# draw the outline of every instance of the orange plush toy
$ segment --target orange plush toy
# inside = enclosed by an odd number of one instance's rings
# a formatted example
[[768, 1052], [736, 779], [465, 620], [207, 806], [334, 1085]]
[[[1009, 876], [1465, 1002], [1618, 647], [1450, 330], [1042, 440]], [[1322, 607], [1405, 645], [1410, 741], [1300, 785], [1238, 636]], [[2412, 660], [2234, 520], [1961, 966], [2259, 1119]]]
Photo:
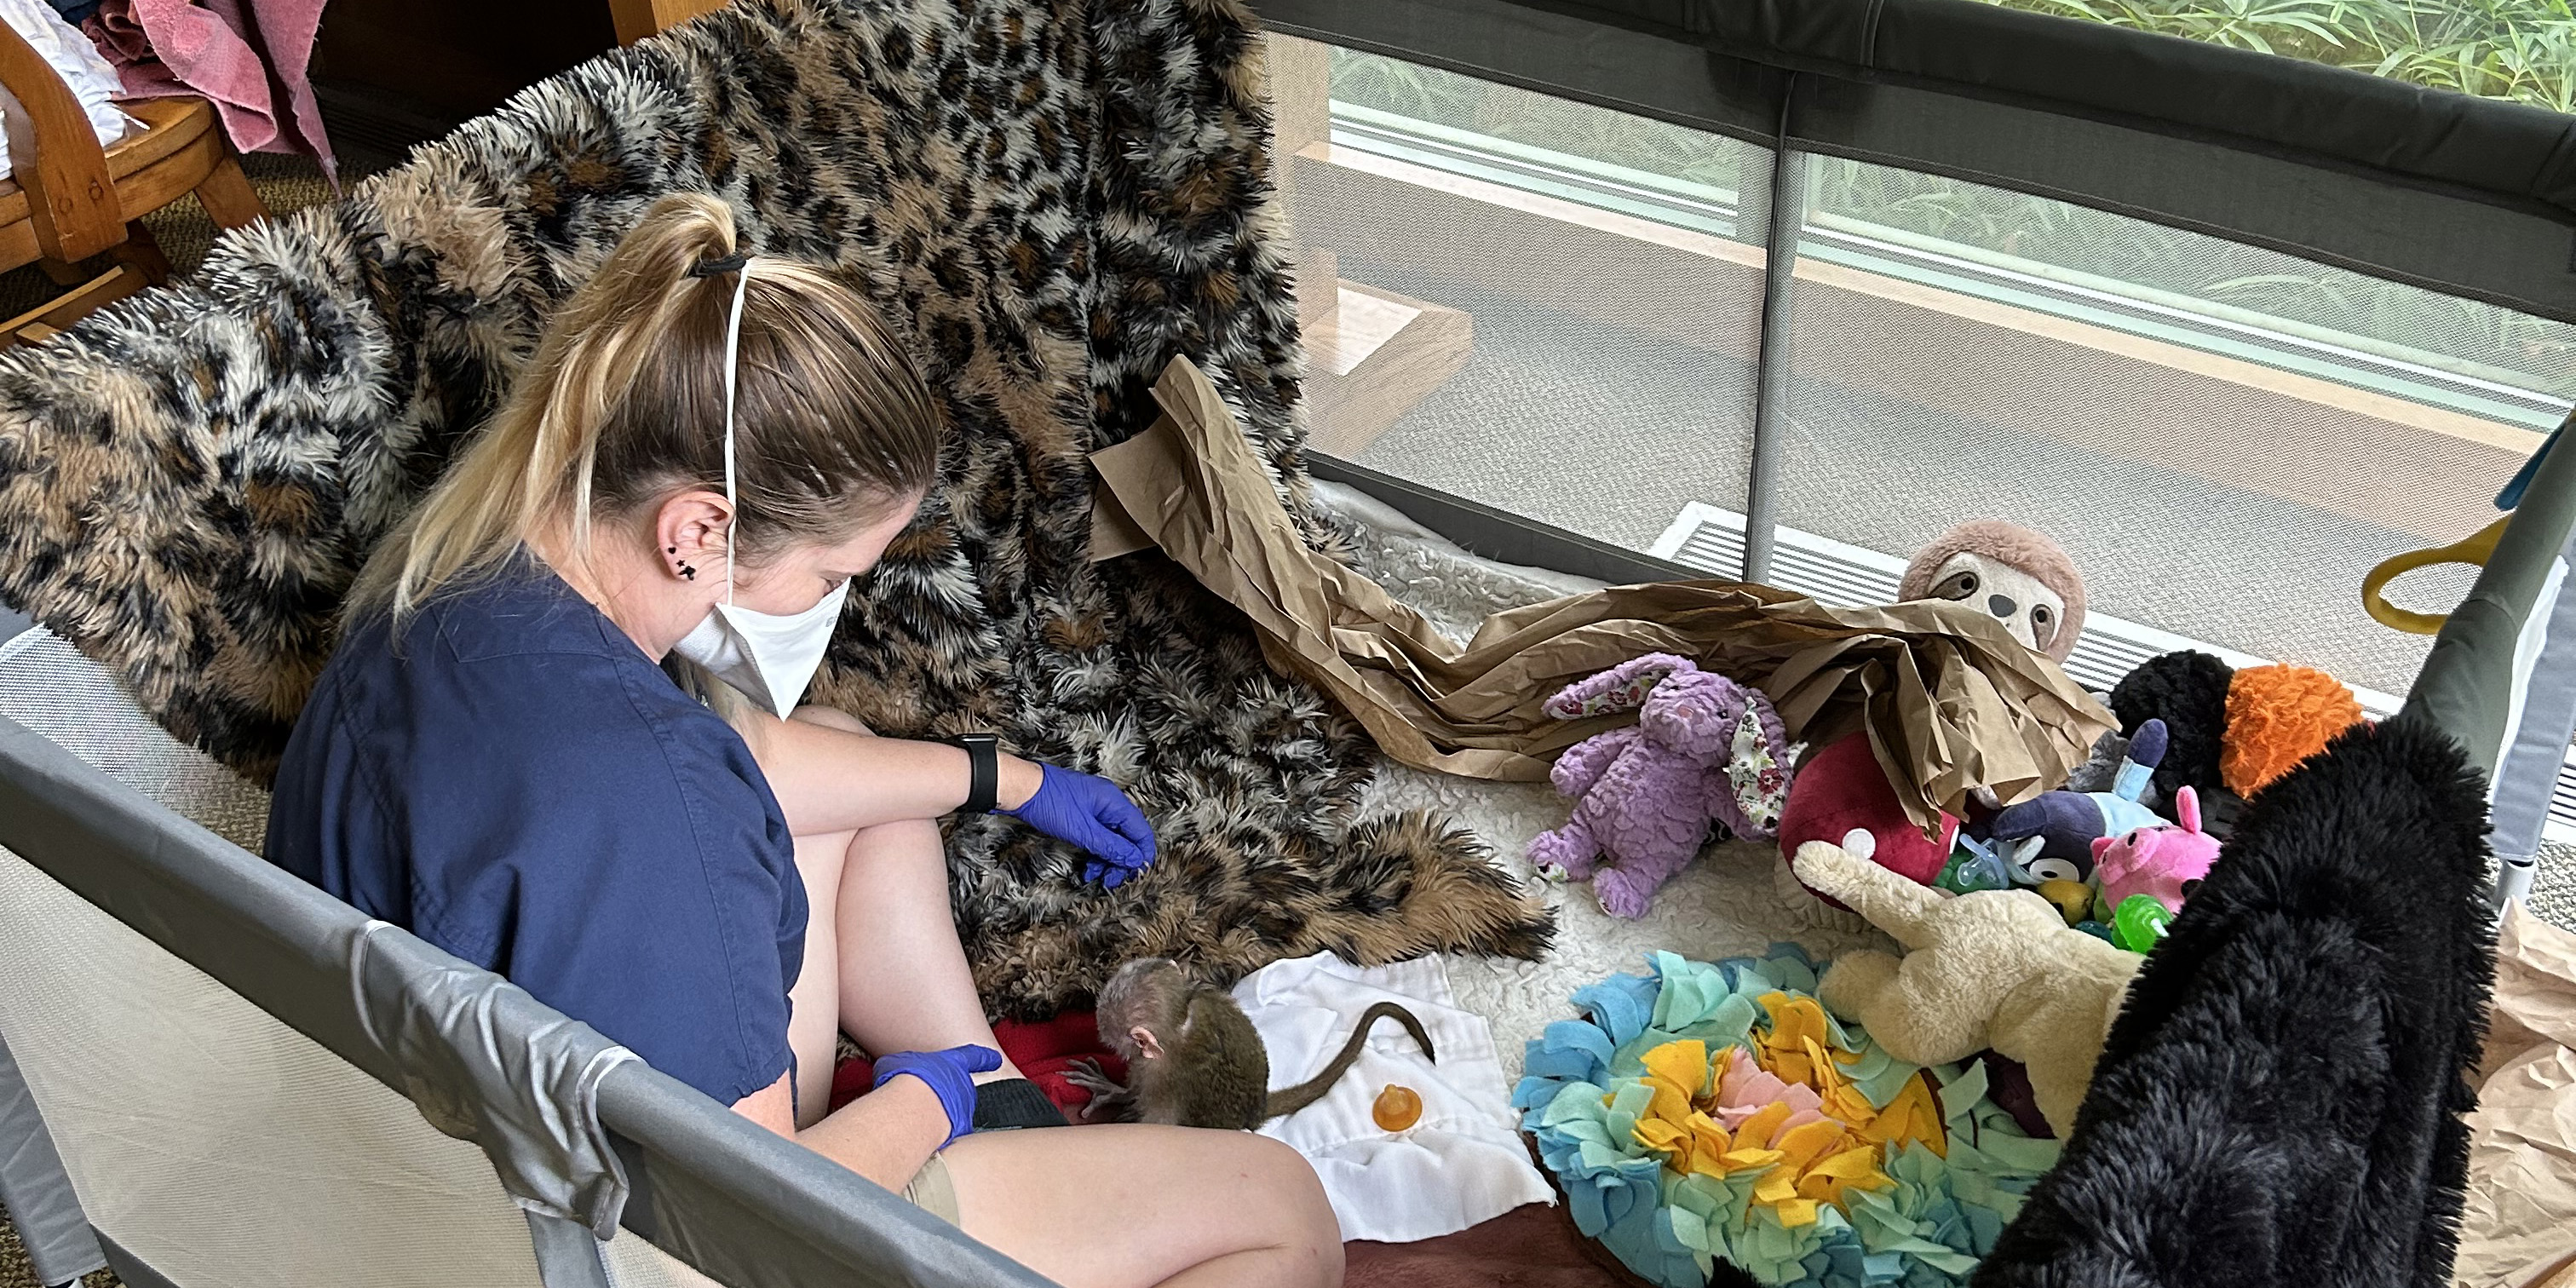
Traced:
[[2236, 670], [2227, 690], [2225, 739], [2220, 768], [2226, 788], [2240, 796], [2249, 796], [2322, 749], [2337, 734], [2364, 719], [2364, 712], [2349, 688], [2322, 671], [2290, 665], [2273, 665]]

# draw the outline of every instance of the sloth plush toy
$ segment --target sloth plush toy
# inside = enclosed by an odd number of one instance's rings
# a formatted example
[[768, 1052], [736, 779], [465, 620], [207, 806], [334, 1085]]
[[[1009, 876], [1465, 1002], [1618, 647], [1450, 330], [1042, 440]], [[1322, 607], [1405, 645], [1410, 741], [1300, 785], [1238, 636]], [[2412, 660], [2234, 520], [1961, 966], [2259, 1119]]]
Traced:
[[1971, 604], [1992, 614], [2021, 642], [2063, 664], [2081, 633], [2085, 615], [2085, 586], [2073, 562], [2056, 541], [2041, 533], [1997, 518], [1963, 522], [1937, 535], [1916, 553], [1901, 577], [1899, 600], [1947, 599]]
[[[1948, 599], [1970, 604], [1994, 616], [2018, 641], [2062, 664], [2080, 635], [2085, 614], [2084, 584], [2071, 559], [2054, 540], [2036, 531], [1996, 518], [1963, 522], [1937, 535], [1916, 553], [1901, 578], [1899, 600]], [[1924, 837], [1903, 813], [1864, 736], [1854, 735], [1812, 751], [1791, 783], [1779, 827], [1780, 848], [1786, 861], [1807, 841], [1825, 841], [1858, 858], [1894, 871], [1917, 885], [1930, 885], [1950, 858], [1961, 820], [1944, 813], [1936, 836]], [[1806, 891], [1838, 910], [1843, 905], [1810, 887]], [[1787, 881], [1796, 879], [1786, 863], [1780, 870]], [[1843, 918], [1830, 918], [1825, 924], [1850, 924]], [[1984, 808], [1997, 808], [1989, 793]]]

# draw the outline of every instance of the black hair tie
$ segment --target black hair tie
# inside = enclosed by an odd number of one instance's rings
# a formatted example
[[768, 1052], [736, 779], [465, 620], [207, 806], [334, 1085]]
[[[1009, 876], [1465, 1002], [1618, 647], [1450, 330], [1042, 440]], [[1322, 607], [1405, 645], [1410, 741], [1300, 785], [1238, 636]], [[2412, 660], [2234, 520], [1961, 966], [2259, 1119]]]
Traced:
[[738, 253], [724, 258], [701, 261], [690, 269], [690, 276], [694, 278], [706, 278], [741, 271], [747, 267], [750, 256], [746, 253]]

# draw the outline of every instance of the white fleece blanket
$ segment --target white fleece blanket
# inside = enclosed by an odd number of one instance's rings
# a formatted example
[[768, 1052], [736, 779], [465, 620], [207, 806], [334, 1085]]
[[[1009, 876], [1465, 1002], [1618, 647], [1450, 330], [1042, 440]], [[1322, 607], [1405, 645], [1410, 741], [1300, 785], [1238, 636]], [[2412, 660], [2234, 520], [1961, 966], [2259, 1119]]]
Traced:
[[[1520, 1142], [1493, 1033], [1484, 1018], [1456, 1006], [1442, 962], [1432, 957], [1385, 967], [1359, 968], [1326, 953], [1269, 966], [1244, 979], [1234, 991], [1268, 1048], [1274, 1090], [1311, 1078], [1348, 1039], [1354, 1019], [1381, 1000], [1399, 1003], [1421, 1021], [1438, 1055], [1435, 1064], [1393, 1020], [1378, 1021], [1352, 1069], [1317, 1104], [1266, 1125], [1262, 1132], [1294, 1147], [1315, 1165], [1346, 1238], [1405, 1243], [1460, 1231], [1531, 1202], [1552, 1202], [1552, 1191]], [[1390, 1084], [1410, 1088], [1421, 1097], [1422, 1113], [1412, 1127], [1389, 1133], [1374, 1122], [1373, 1103]]]

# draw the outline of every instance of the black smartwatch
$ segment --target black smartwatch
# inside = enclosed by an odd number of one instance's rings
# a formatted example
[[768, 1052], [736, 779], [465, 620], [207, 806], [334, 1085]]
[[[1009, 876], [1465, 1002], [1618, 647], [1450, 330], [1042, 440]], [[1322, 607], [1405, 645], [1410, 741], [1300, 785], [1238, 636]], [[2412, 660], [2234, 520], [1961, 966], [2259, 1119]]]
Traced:
[[963, 735], [945, 740], [968, 751], [970, 762], [970, 784], [968, 797], [959, 810], [966, 814], [987, 814], [993, 812], [997, 804], [999, 737], [989, 732]]

